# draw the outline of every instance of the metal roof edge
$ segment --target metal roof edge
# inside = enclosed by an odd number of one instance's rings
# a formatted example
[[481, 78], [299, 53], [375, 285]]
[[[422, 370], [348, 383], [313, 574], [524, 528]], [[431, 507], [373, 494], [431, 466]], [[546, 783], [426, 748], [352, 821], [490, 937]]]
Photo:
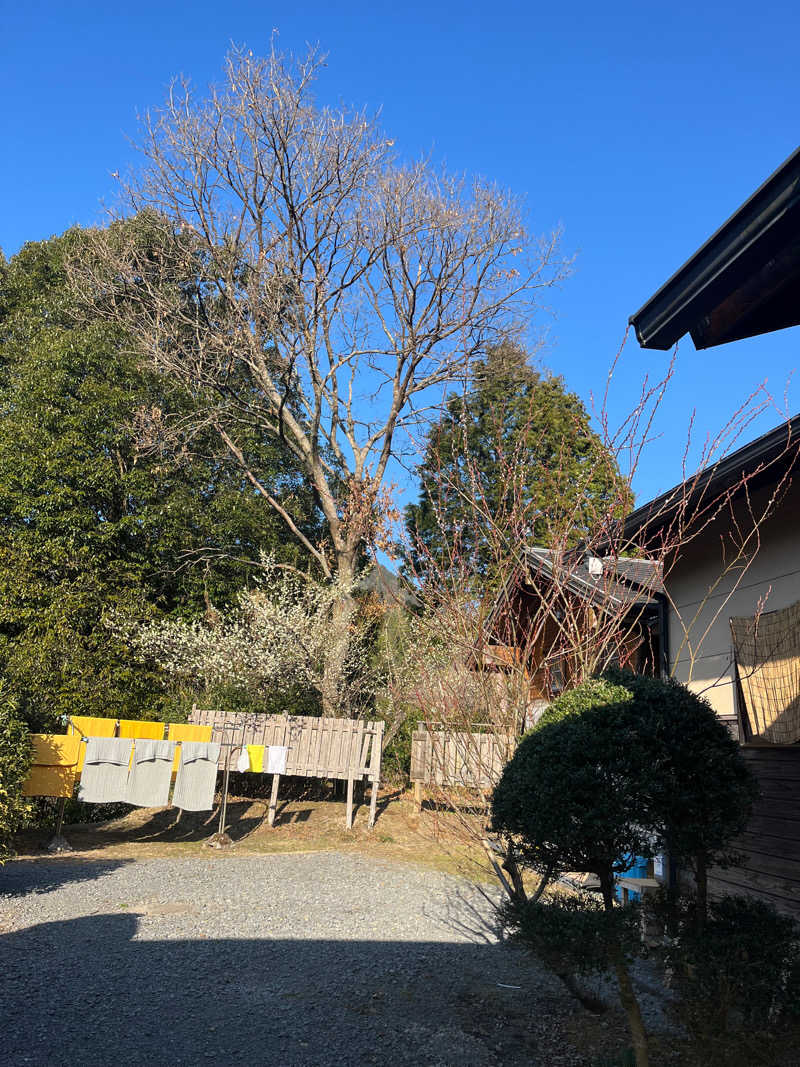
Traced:
[[667, 350], [690, 329], [697, 314], [691, 311], [692, 306], [700, 301], [704, 293], [736, 260], [742, 256], [780, 220], [786, 212], [800, 203], [800, 146], [763, 182], [763, 183], [628, 320], [634, 326], [640, 347]]
[[[713, 486], [714, 481], [721, 483], [729, 476], [738, 472], [743, 473], [763, 462], [769, 463], [778, 458], [793, 440], [800, 449], [800, 412], [769, 431], [716, 462], [705, 470], [678, 483], [665, 493], [660, 494], [635, 510], [624, 520], [623, 529], [625, 538], [632, 536], [646, 526], [651, 518], [662, 513], [668, 514], [672, 501], [686, 484], [693, 482], [692, 493], [702, 492]], [[783, 446], [777, 455], [770, 455], [779, 446]]]

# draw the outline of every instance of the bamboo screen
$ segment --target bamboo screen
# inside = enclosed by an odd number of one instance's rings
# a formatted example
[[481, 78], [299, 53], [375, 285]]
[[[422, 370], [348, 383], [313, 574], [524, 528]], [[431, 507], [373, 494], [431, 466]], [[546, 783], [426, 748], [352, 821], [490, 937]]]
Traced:
[[786, 608], [752, 617], [731, 618], [730, 622], [740, 683], [750, 727], [754, 736], [775, 744], [790, 744], [800, 741], [800, 601]]

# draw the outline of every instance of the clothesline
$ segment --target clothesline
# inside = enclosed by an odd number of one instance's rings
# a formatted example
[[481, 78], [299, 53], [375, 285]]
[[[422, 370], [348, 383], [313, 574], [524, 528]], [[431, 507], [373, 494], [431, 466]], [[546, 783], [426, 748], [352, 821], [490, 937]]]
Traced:
[[[125, 799], [140, 806], [151, 806], [146, 799], [151, 796], [155, 806], [164, 806], [167, 802], [169, 784], [164, 772], [156, 773], [153, 752], [148, 752], [144, 768], [138, 766], [137, 749], [150, 745], [170, 745], [170, 753], [174, 755], [173, 773], [178, 772], [172, 804], [190, 810], [202, 810], [195, 791], [194, 798], [182, 788], [185, 776], [183, 754], [186, 745], [191, 754], [201, 749], [216, 750], [217, 758], [224, 753], [222, 762], [223, 778], [221, 792], [219, 829], [212, 840], [221, 845], [230, 843], [226, 830], [227, 806], [232, 754], [238, 749], [243, 753], [236, 769], [272, 773], [273, 782], [268, 821], [273, 826], [276, 810], [278, 781], [286, 772], [286, 759], [289, 748], [285, 746], [256, 746], [247, 743], [244, 733], [238, 738], [239, 728], [235, 723], [218, 725], [217, 737], [234, 734], [231, 740], [210, 741], [211, 727], [196, 724], [148, 723], [144, 721], [97, 717], [75, 717], [67, 715], [65, 719], [71, 729], [79, 735], [76, 740], [85, 743], [88, 758], [89, 742], [104, 740], [91, 735], [94, 727], [112, 742], [129, 741], [132, 749], [131, 780], [126, 786]], [[216, 778], [215, 773], [203, 783], [201, 792], [206, 796], [210, 790], [213, 802], [213, 784]], [[137, 737], [138, 730], [146, 732], [148, 726], [162, 737]], [[189, 731], [196, 736], [188, 738], [169, 737], [173, 733]], [[110, 729], [112, 733], [122, 732], [124, 725], [126, 737], [110, 737], [105, 733]], [[265, 750], [269, 753], [266, 768], [262, 763]], [[201, 741], [196, 734], [207, 731], [208, 735]], [[172, 756], [162, 753], [168, 761]], [[116, 785], [118, 791], [121, 787], [121, 782]], [[195, 776], [199, 770], [195, 764]], [[242, 765], [242, 756], [247, 766]]]
[[[165, 738], [164, 741], [176, 746], [184, 744], [194, 744], [195, 742], [183, 739], [175, 739]], [[141, 738], [111, 738], [111, 740], [128, 740], [132, 743], [154, 740], [158, 741], [163, 739]], [[241, 747], [241, 743], [235, 742], [215, 742], [222, 748], [228, 747], [232, 748]], [[86, 743], [94, 739], [91, 735], [82, 734], [78, 739], [78, 743]]]
[[[85, 743], [93, 736], [98, 735], [87, 734], [70, 715], [65, 715], [66, 723], [80, 735], [80, 741]], [[232, 748], [241, 747], [241, 743], [234, 741], [222, 741], [216, 742], [222, 748]], [[135, 722], [139, 720], [125, 720], [108, 718], [102, 720], [103, 722], [114, 723], [116, 728], [120, 726], [122, 722], [127, 721]], [[167, 728], [174, 726], [181, 728], [186, 724], [174, 723], [156, 723], [153, 725], [161, 725]], [[171, 738], [167, 737], [162, 739], [171, 741], [175, 744], [181, 744], [191, 739]], [[130, 740], [160, 740], [163, 738], [154, 738], [131, 737]], [[149, 720], [141, 720], [142, 723], [149, 723]], [[236, 727], [231, 727], [231, 729], [236, 729]]]
[[218, 832], [208, 841], [217, 847], [231, 843], [226, 831], [228, 794], [231, 770], [259, 772], [273, 776], [267, 823], [274, 826], [280, 779], [289, 776], [343, 779], [347, 781], [347, 829], [352, 827], [354, 782], [365, 779], [372, 783], [369, 825], [374, 825], [384, 723], [290, 715], [265, 716], [193, 709], [188, 723], [169, 723], [100, 716], [63, 715], [64, 735], [33, 735], [41, 751], [32, 768], [25, 795], [53, 797], [60, 800], [56, 834], [49, 847], [57, 851], [69, 848], [60, 836], [67, 798], [72, 797], [75, 783], [80, 777], [79, 798], [94, 804], [121, 800], [142, 807], [167, 805], [171, 780], [176, 781], [171, 804], [185, 810], [212, 810], [218, 770], [222, 772]]

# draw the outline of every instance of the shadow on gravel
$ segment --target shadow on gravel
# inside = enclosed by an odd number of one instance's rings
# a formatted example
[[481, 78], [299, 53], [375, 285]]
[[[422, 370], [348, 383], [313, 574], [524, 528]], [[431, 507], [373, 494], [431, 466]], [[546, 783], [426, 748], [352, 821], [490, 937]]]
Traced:
[[125, 859], [96, 860], [76, 859], [49, 856], [38, 859], [17, 859], [0, 867], [0, 896], [23, 896], [30, 893], [45, 893], [54, 891], [69, 883], [92, 881], [133, 861]]
[[396, 1064], [521, 1065], [583, 1062], [572, 1056], [553, 1058], [553, 1037], [565, 1014], [563, 999], [521, 969], [518, 955], [504, 946], [429, 942], [260, 939], [190, 940], [169, 939], [168, 927], [161, 926], [165, 940], [135, 940], [141, 919], [131, 914], [94, 916], [40, 925], [0, 937], [0, 1009], [4, 1065], [41, 1064], [161, 1065], [215, 1063], [305, 1065]]
[[[181, 843], [203, 843], [216, 831], [220, 810], [199, 813], [181, 812], [174, 808], [148, 810], [148, 818], [134, 829], [126, 830], [125, 837], [131, 841], [159, 841]], [[228, 802], [227, 821], [229, 830], [233, 829], [235, 840], [244, 837], [262, 824], [267, 815], [267, 805], [249, 800]]]

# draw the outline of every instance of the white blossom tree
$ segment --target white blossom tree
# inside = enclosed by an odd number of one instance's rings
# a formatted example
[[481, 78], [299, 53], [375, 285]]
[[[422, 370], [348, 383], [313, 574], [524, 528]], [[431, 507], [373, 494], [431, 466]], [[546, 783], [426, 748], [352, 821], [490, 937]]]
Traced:
[[[286, 691], [297, 685], [317, 692], [321, 699], [325, 690], [326, 668], [332, 651], [341, 648], [344, 636], [336, 631], [333, 621], [335, 603], [351, 591], [341, 589], [339, 581], [320, 582], [289, 571], [272, 557], [262, 557], [258, 585], [241, 593], [235, 610], [217, 617], [212, 626], [205, 621], [189, 623], [178, 620], [165, 620], [143, 626], [130, 619], [117, 619], [113, 625], [141, 658], [151, 660], [173, 675], [209, 687], [235, 685], [257, 695], [268, 695], [278, 689]], [[370, 707], [376, 685], [367, 650], [368, 625], [361, 619], [338, 616], [339, 625], [348, 625], [346, 644], [348, 655], [340, 681], [339, 705], [354, 714]]]

